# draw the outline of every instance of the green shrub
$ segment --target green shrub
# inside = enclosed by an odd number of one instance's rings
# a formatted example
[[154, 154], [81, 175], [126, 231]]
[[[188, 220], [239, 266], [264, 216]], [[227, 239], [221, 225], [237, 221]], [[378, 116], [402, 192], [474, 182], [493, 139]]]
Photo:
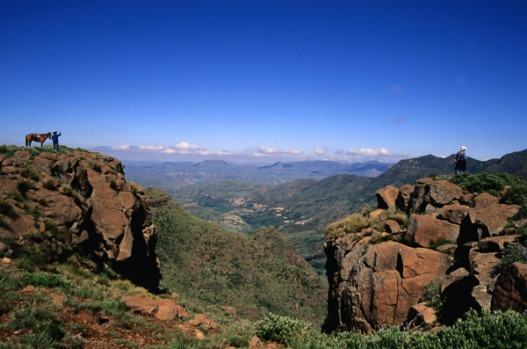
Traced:
[[514, 263], [517, 262], [527, 263], [527, 247], [523, 243], [519, 242], [515, 242], [506, 246], [502, 255], [500, 263], [498, 269], [502, 271], [504, 270]]
[[49, 178], [43, 182], [43, 187], [46, 189], [56, 191], [58, 187], [56, 181], [54, 180], [55, 179]]
[[17, 214], [14, 205], [9, 202], [4, 200], [0, 200], [0, 214], [10, 218], [16, 218], [17, 216]]
[[511, 186], [506, 191], [503, 196], [501, 200], [502, 203], [519, 205], [523, 206], [527, 204], [527, 183], [516, 183]]
[[101, 173], [102, 169], [100, 164], [96, 163], [92, 163], [91, 165], [92, 169], [96, 172]]
[[361, 214], [353, 214], [341, 220], [333, 223], [329, 225], [326, 229], [324, 233], [324, 238], [331, 240], [344, 236], [348, 234], [359, 233], [363, 229], [369, 227], [369, 222], [367, 217]]
[[13, 157], [14, 154], [17, 149], [16, 147], [11, 147], [4, 145], [0, 145], [0, 154], [3, 154], [10, 158]]
[[25, 167], [21, 172], [21, 175], [25, 178], [37, 182], [40, 178], [39, 174], [35, 171], [35, 169], [29, 167]]
[[311, 330], [311, 324], [303, 321], [284, 316], [275, 315], [271, 313], [265, 319], [261, 320], [256, 323], [256, 335], [262, 340], [269, 340], [276, 341], [281, 343], [288, 344], [296, 337], [302, 337]]
[[472, 310], [465, 314], [465, 318], [459, 319], [453, 326], [445, 326], [440, 329], [435, 336], [429, 336], [430, 343], [435, 345], [439, 348], [476, 348], [487, 349], [495, 348], [499, 349], [512, 348], [525, 348], [525, 343], [527, 343], [527, 316], [513, 311], [499, 312], [484, 311], [481, 313]]
[[14, 313], [12, 319], [8, 322], [8, 327], [15, 330], [26, 329], [31, 330], [31, 334], [22, 339], [25, 344], [29, 344], [35, 348], [51, 348], [64, 337], [64, 333], [61, 327], [61, 323], [54, 314], [52, 309], [48, 308], [48, 307], [35, 305], [22, 308]]
[[509, 202], [519, 204], [517, 203], [526, 199], [518, 199], [517, 194], [523, 192], [525, 195], [527, 182], [524, 178], [518, 176], [502, 173], [491, 173], [481, 172], [474, 174], [466, 174], [453, 176], [450, 180], [453, 183], [458, 185], [467, 192], [474, 192], [481, 193], [485, 192], [498, 197], [506, 186], [510, 186], [509, 192], [511, 192]]
[[73, 190], [71, 186], [69, 185], [64, 185], [63, 187], [62, 185], [62, 190], [65, 195], [72, 196], [73, 194]]
[[431, 282], [426, 286], [424, 290], [423, 301], [425, 301], [427, 305], [428, 306], [433, 308], [437, 311], [441, 310], [442, 303], [441, 296], [441, 286], [439, 282]]
[[393, 239], [396, 237], [377, 234], [385, 232], [384, 222], [387, 220], [395, 220], [403, 229], [407, 227], [409, 219], [407, 214], [394, 208], [390, 208], [385, 210], [379, 215], [374, 218], [370, 217], [370, 210], [366, 208], [359, 214], [353, 214], [341, 220], [328, 225], [324, 233], [325, 240], [334, 240], [340, 237], [350, 234], [357, 234], [362, 233], [363, 236], [373, 235], [372, 243], [381, 242], [389, 239]]
[[74, 287], [73, 283], [69, 280], [66, 280], [62, 275], [45, 272], [24, 272], [21, 276], [21, 280], [25, 285], [29, 285], [45, 287], [52, 288], [59, 288], [67, 291]]
[[15, 278], [9, 273], [0, 270], [0, 315], [7, 313], [13, 309], [12, 300], [19, 300], [23, 297], [16, 291], [21, 288], [21, 284], [17, 278]]
[[108, 300], [94, 301], [82, 303], [74, 303], [68, 300], [67, 304], [73, 308], [76, 313], [84, 309], [88, 309], [94, 312], [100, 312], [102, 311], [106, 314], [114, 317], [120, 319], [124, 319], [127, 314], [127, 308], [126, 304], [121, 300], [113, 299]]
[[35, 188], [34, 184], [28, 180], [26, 179], [22, 180], [17, 183], [17, 189], [21, 196], [25, 198], [28, 191]]

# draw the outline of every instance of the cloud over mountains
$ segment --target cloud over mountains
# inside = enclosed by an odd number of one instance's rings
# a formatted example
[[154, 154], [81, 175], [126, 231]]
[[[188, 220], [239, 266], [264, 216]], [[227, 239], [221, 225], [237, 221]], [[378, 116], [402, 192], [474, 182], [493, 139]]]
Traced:
[[239, 161], [300, 161], [314, 159], [332, 160], [344, 162], [357, 162], [373, 160], [384, 162], [395, 162], [409, 156], [406, 154], [396, 154], [383, 147], [377, 148], [361, 148], [344, 150], [325, 147], [315, 147], [310, 151], [304, 151], [296, 148], [286, 149], [281, 149], [263, 145], [236, 152], [225, 150], [211, 150], [191, 143], [187, 141], [182, 141], [174, 145], [169, 146], [161, 145], [122, 145], [110, 147], [101, 147], [93, 148], [93, 150], [104, 152], [121, 159], [167, 161], [200, 161], [208, 159], [216, 159], [221, 158], [226, 160]]

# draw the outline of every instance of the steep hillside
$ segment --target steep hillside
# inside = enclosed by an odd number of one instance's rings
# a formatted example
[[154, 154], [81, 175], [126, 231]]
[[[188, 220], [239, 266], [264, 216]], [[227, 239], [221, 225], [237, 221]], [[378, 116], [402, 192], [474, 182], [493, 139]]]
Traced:
[[200, 304], [217, 307], [234, 307], [241, 317], [253, 319], [260, 318], [269, 311], [278, 314], [296, 316], [319, 324], [326, 311], [326, 300], [327, 288], [323, 279], [296, 253], [291, 244], [282, 234], [271, 228], [264, 228], [248, 236], [225, 231], [218, 226], [201, 220], [188, 214], [166, 194], [154, 189], [149, 189], [145, 192], [153, 199], [153, 221], [159, 228], [159, 240], [157, 252], [161, 261], [162, 285], [183, 295], [186, 299]]
[[[45, 148], [2, 147], [0, 157], [0, 228], [1, 254], [21, 262], [26, 260], [28, 267], [35, 268], [55, 262], [66, 262], [87, 268], [94, 272], [104, 272], [128, 279], [153, 291], [158, 291], [161, 276], [158, 255], [161, 261], [162, 287], [181, 294], [198, 305], [234, 306], [242, 317], [255, 319], [270, 311], [286, 315], [295, 315], [313, 321], [320, 321], [325, 311], [326, 286], [323, 279], [298, 255], [285, 237], [273, 229], [264, 229], [248, 237], [222, 230], [219, 226], [205, 222], [188, 214], [173, 202], [168, 195], [160, 191], [150, 190], [145, 194], [141, 187], [126, 181], [119, 161], [102, 154], [64, 148], [60, 154]], [[155, 203], [152, 217], [150, 201]]]
[[497, 173], [511, 173], [519, 175], [527, 178], [527, 149], [522, 151], [511, 153], [504, 156], [488, 167], [486, 171]]

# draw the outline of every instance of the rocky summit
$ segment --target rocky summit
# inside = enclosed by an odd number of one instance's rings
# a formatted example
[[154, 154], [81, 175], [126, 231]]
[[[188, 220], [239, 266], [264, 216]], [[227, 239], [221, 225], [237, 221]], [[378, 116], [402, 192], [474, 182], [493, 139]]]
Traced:
[[0, 238], [3, 242], [0, 248], [0, 257], [9, 259], [31, 255], [31, 261], [39, 260], [43, 263], [70, 260], [96, 271], [103, 271], [123, 276], [138, 285], [153, 290], [157, 289], [160, 277], [159, 264], [155, 249], [158, 229], [152, 224], [147, 199], [140, 187], [125, 180], [122, 163], [114, 158], [102, 154], [64, 148], [61, 152], [31, 148], [8, 147], [0, 156]]
[[527, 272], [524, 263], [515, 263], [500, 275], [500, 261], [506, 247], [526, 237], [507, 230], [510, 219], [516, 215], [521, 206], [503, 203], [507, 188], [496, 196], [483, 192], [466, 192], [461, 187], [446, 180], [422, 178], [413, 185], [406, 184], [399, 188], [390, 185], [377, 191], [378, 208], [370, 212], [366, 211], [329, 226], [326, 232], [325, 250], [327, 257], [327, 273], [329, 284], [328, 314], [324, 327], [327, 332], [338, 330], [357, 330], [368, 334], [386, 326], [395, 326], [408, 329], [417, 326], [429, 327], [438, 324], [451, 324], [470, 309], [483, 310], [514, 310], [525, 311], [527, 302], [525, 283]]

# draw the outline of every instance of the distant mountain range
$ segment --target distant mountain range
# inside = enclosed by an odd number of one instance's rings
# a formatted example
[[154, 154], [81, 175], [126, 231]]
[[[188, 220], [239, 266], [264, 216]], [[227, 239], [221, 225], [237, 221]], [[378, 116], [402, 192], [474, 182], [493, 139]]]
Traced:
[[[219, 224], [232, 231], [249, 232], [260, 227], [274, 226], [288, 235], [302, 255], [321, 271], [325, 258], [322, 249], [322, 231], [326, 225], [342, 218], [367, 206], [374, 206], [376, 202], [375, 191], [389, 184], [400, 186], [428, 176], [453, 174], [454, 155], [444, 158], [428, 155], [421, 157], [403, 160], [392, 166], [375, 162], [351, 165], [331, 162], [276, 163], [272, 165], [241, 170], [245, 167], [215, 161], [196, 164], [163, 164], [164, 168], [142, 168], [140, 163], [127, 168], [127, 177], [144, 186], [156, 186], [169, 192], [178, 203], [197, 216]], [[499, 159], [480, 161], [472, 158], [468, 159], [468, 170], [472, 173], [483, 171], [515, 174], [527, 177], [527, 149], [506, 155]], [[371, 177], [355, 174], [374, 170], [381, 171], [384, 167], [382, 175]], [[185, 167], [205, 169], [200, 171], [182, 173]], [[187, 178], [189, 183], [174, 185], [178, 178]], [[155, 177], [146, 178], [145, 173], [151, 174], [158, 173]]]
[[221, 160], [207, 160], [199, 163], [185, 162], [152, 162], [134, 161], [124, 162], [127, 178], [144, 186], [160, 188], [168, 191], [195, 184], [222, 181], [243, 181], [255, 184], [276, 184], [293, 181], [299, 179], [319, 179], [338, 174], [353, 174], [368, 177], [374, 177], [383, 173], [394, 164], [374, 161], [350, 164], [332, 161], [277, 162], [273, 164], [264, 166], [260, 165], [231, 163]]

